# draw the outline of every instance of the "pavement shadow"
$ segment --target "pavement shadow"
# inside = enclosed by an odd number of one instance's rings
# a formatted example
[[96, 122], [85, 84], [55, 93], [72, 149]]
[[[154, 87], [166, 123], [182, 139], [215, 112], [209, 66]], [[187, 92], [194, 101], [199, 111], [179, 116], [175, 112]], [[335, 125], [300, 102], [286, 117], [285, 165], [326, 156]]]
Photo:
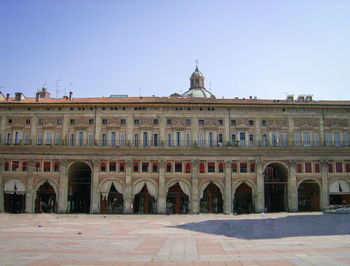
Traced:
[[266, 217], [257, 219], [241, 219], [209, 220], [193, 223], [189, 223], [170, 227], [186, 230], [230, 237], [245, 239], [270, 239], [286, 237], [307, 236], [341, 235], [350, 234], [350, 214], [344, 214], [338, 215], [334, 214], [325, 214], [321, 215], [293, 215], [285, 217], [275, 218], [270, 218]]

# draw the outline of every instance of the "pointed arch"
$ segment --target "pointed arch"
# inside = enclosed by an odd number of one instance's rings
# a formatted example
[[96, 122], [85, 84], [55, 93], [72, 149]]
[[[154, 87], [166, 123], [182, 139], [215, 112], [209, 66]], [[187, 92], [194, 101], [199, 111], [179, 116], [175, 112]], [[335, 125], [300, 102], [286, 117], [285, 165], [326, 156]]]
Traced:
[[133, 196], [137, 195], [142, 189], [146, 183], [146, 185], [147, 189], [150, 195], [157, 199], [157, 195], [158, 187], [155, 181], [154, 181], [150, 179], [139, 179], [141, 180], [137, 180], [133, 185]]
[[177, 183], [179, 183], [180, 186], [183, 192], [190, 198], [191, 198], [191, 186], [189, 182], [187, 180], [183, 179], [173, 179], [169, 181], [166, 186], [166, 191], [168, 191], [170, 187], [171, 187]]
[[201, 183], [199, 191], [199, 198], [202, 198], [203, 196], [204, 191], [209, 184], [212, 183], [216, 185], [219, 189], [222, 195], [223, 200], [224, 198], [224, 185], [220, 182], [216, 180], [210, 179], [211, 180], [207, 180]]
[[99, 190], [104, 200], [105, 199], [106, 199], [110, 190], [113, 184], [118, 193], [119, 193], [123, 195], [124, 193], [124, 186], [121, 181], [115, 178], [108, 178], [101, 183], [99, 187]]

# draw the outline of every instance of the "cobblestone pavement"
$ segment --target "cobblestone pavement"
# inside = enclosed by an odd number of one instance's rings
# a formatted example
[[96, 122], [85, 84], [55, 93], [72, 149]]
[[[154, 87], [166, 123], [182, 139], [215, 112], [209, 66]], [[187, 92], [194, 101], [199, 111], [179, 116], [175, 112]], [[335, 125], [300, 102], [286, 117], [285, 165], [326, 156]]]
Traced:
[[28, 214], [19, 215], [0, 214], [0, 265], [7, 265], [350, 265], [350, 214], [294, 213], [280, 213], [278, 214], [268, 214], [264, 217], [258, 214], [244, 215], [213, 215], [209, 214], [191, 215], [86, 215]]

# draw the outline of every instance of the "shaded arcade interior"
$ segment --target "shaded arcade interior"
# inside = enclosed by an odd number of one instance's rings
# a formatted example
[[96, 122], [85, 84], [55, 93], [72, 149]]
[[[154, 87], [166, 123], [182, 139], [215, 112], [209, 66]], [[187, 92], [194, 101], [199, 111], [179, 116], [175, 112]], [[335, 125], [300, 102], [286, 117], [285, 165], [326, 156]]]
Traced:
[[36, 193], [35, 206], [35, 212], [38, 213], [52, 213], [57, 211], [56, 206], [56, 194], [54, 189], [52, 185], [47, 181], [46, 181], [39, 187]]
[[10, 213], [24, 213], [25, 209], [25, 192], [26, 192], [24, 184], [19, 180], [15, 179], [11, 179], [13, 180], [9, 180], [5, 183], [4, 190], [4, 211]]
[[320, 188], [318, 184], [313, 180], [309, 179], [304, 181], [299, 185], [298, 190], [298, 210], [301, 211], [316, 211], [320, 210]]
[[76, 162], [70, 166], [68, 173], [68, 198], [67, 207], [69, 213], [90, 213], [91, 185], [91, 170], [90, 166], [83, 162]]
[[222, 213], [223, 211], [223, 201], [222, 194], [218, 186], [216, 185], [212, 182], [210, 182], [206, 187], [203, 192], [203, 194], [200, 200], [200, 212], [203, 213]]
[[134, 198], [134, 202], [133, 205], [134, 209], [134, 213], [143, 214], [150, 214], [157, 213], [157, 210], [156, 199], [150, 194], [146, 184], [144, 184], [140, 192], [137, 193]]
[[234, 196], [233, 205], [234, 213], [241, 214], [246, 214], [254, 212], [253, 197], [252, 192], [252, 188], [249, 186], [244, 182], [238, 186], [235, 191]]
[[117, 191], [116, 187], [112, 182], [106, 196], [101, 194], [101, 199], [100, 212], [103, 214], [107, 213], [108, 214], [118, 214], [123, 213], [123, 195]]
[[169, 214], [185, 214], [189, 213], [189, 199], [188, 195], [185, 194], [180, 185], [179, 182], [169, 188], [166, 201], [166, 212]]

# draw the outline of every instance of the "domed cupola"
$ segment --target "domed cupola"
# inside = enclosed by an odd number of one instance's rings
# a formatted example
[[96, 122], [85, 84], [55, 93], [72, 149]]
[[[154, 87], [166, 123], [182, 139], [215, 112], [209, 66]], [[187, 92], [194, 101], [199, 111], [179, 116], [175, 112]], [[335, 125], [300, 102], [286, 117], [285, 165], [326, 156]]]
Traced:
[[190, 78], [190, 83], [191, 81], [190, 87], [191, 88], [182, 95], [184, 97], [192, 97], [211, 98], [215, 98], [215, 96], [210, 92], [205, 89], [204, 84], [204, 79], [205, 79], [202, 73], [199, 71], [198, 66], [197, 64], [195, 70], [192, 74]]

